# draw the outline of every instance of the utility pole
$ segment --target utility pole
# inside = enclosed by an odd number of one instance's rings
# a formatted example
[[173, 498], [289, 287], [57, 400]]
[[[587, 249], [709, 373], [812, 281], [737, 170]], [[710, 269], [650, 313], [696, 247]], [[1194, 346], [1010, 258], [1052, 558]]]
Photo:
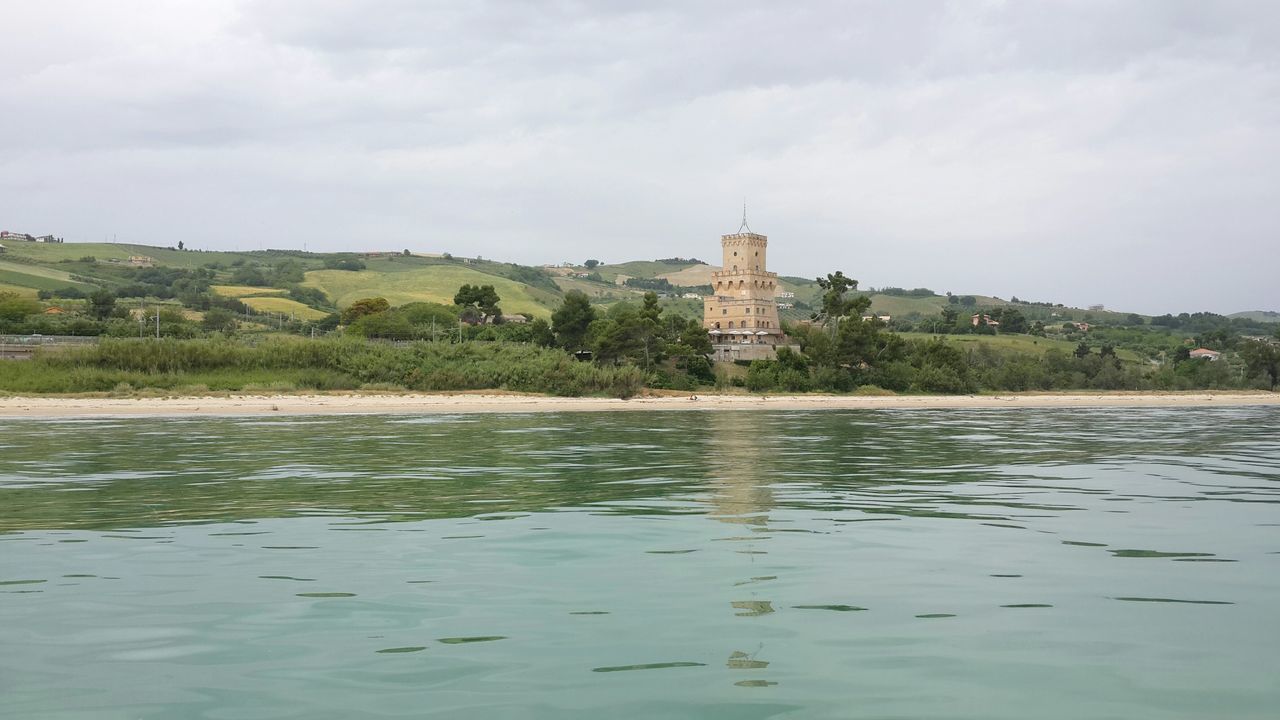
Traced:
[[156, 339], [160, 339], [160, 312], [159, 307], [157, 304], [155, 317], [156, 321]]

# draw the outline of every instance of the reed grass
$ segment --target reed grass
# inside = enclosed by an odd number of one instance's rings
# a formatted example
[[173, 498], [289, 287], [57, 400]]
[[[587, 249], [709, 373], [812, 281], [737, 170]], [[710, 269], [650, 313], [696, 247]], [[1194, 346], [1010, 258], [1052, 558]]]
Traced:
[[253, 346], [228, 339], [184, 340], [105, 340], [94, 346], [42, 351], [30, 360], [0, 364], [0, 391], [14, 393], [130, 392], [139, 390], [203, 387], [213, 391], [243, 391], [266, 387], [275, 391], [352, 390], [367, 386], [418, 391], [504, 390], [568, 396], [593, 395], [632, 396], [644, 387], [646, 374], [635, 366], [604, 367], [578, 361], [562, 351], [522, 344], [495, 342], [453, 344], [424, 342], [397, 345], [353, 339], [307, 339], [277, 338]]

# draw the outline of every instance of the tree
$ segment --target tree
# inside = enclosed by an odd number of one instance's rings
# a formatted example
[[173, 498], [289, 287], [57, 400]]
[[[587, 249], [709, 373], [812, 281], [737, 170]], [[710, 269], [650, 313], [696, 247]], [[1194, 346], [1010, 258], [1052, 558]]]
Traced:
[[1246, 371], [1251, 378], [1265, 374], [1268, 378], [1271, 392], [1275, 392], [1280, 374], [1280, 345], [1265, 341], [1255, 341], [1245, 343], [1240, 352], [1246, 364]]
[[27, 297], [23, 297], [14, 292], [0, 292], [0, 324], [12, 324], [16, 325], [24, 322], [27, 316], [38, 314], [41, 307], [38, 302]]
[[655, 323], [659, 322], [662, 311], [658, 304], [658, 299], [656, 293], [647, 291], [643, 297], [643, 304], [640, 313], [641, 317], [648, 319]]
[[1074, 352], [1075, 357], [1080, 358], [1088, 357], [1091, 353], [1091, 349], [1087, 343], [1082, 341], [1077, 347]]
[[500, 315], [501, 311], [498, 305], [500, 299], [493, 285], [477, 285], [463, 284], [454, 297], [454, 304], [464, 308], [474, 308], [482, 317], [495, 317]]
[[542, 347], [551, 347], [554, 343], [555, 338], [550, 326], [547, 321], [541, 318], [535, 318], [529, 325], [531, 340], [533, 343]]
[[366, 263], [354, 257], [346, 256], [325, 258], [324, 267], [327, 269], [334, 269], [356, 272], [366, 269]]
[[179, 251], [185, 250], [185, 246], [184, 241], [180, 240], [177, 244], [177, 247]]
[[215, 307], [205, 311], [201, 324], [204, 330], [216, 332], [232, 332], [237, 326], [236, 316], [229, 310]]
[[552, 315], [552, 329], [557, 345], [571, 352], [576, 352], [586, 346], [589, 327], [597, 318], [596, 313], [585, 293], [574, 289], [565, 294], [563, 304]]
[[402, 255], [406, 257], [412, 256], [410, 250], [406, 248], [406, 249], [403, 250]]
[[817, 283], [824, 292], [821, 299], [822, 308], [818, 317], [828, 323], [837, 321], [837, 319], [855, 314], [859, 316], [869, 308], [871, 303], [870, 299], [863, 294], [850, 298], [846, 297], [849, 292], [857, 290], [858, 281], [845, 276], [841, 270], [822, 278], [817, 278]]
[[709, 334], [700, 321], [691, 318], [685, 323], [684, 328], [680, 330], [677, 343], [688, 348], [695, 354], [702, 356], [710, 355], [713, 350]]
[[1026, 333], [1028, 328], [1028, 324], [1026, 319], [1022, 312], [1015, 308], [1007, 307], [1002, 309], [997, 318], [1000, 324], [999, 330], [1003, 333]]
[[258, 287], [268, 285], [269, 281], [267, 277], [258, 267], [245, 265], [239, 268], [232, 274], [231, 279], [232, 284]]
[[384, 298], [378, 297], [358, 299], [342, 311], [341, 316], [342, 325], [349, 324], [363, 317], [388, 311], [390, 307], [389, 302]]
[[600, 261], [593, 259], [587, 259], [584, 264], [585, 267], [590, 270], [595, 268], [601, 264]]
[[646, 316], [631, 303], [619, 303], [611, 308], [605, 317], [598, 319], [591, 324], [588, 334], [588, 341], [597, 362], [618, 364], [628, 361], [650, 368], [661, 358], [661, 349], [658, 324], [650, 317]]
[[115, 310], [116, 298], [114, 294], [107, 290], [103, 289], [99, 289], [90, 295], [89, 314], [100, 321], [111, 316]]

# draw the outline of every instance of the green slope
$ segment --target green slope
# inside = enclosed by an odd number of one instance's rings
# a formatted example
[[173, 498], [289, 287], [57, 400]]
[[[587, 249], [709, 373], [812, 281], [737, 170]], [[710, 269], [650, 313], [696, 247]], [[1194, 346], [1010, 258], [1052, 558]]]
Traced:
[[493, 285], [501, 300], [500, 306], [504, 312], [511, 314], [529, 313], [537, 317], [548, 317], [561, 300], [558, 294], [458, 265], [431, 265], [423, 267], [412, 267], [387, 271], [369, 270], [354, 272], [338, 270], [320, 270], [307, 272], [305, 285], [320, 289], [342, 308], [359, 299], [369, 297], [384, 297], [394, 306], [417, 302], [451, 303], [459, 287], [464, 284]]
[[1250, 320], [1256, 322], [1280, 323], [1280, 312], [1256, 310], [1254, 311], [1249, 311], [1233, 313], [1227, 316], [1234, 319], [1239, 318]]
[[38, 290], [53, 290], [72, 286], [82, 289], [90, 289], [94, 286], [71, 279], [71, 274], [56, 269], [23, 263], [16, 263], [0, 261], [0, 283], [8, 285]]
[[627, 277], [651, 279], [664, 274], [673, 273], [692, 266], [697, 263], [670, 263], [658, 261], [633, 261], [621, 263], [597, 266], [593, 272], [597, 272], [607, 281], [614, 282], [619, 274]]
[[[1077, 342], [1020, 334], [976, 335], [947, 335], [937, 336], [927, 333], [900, 333], [904, 338], [915, 339], [928, 339], [939, 337], [963, 349], [971, 349], [983, 344], [997, 350], [1041, 355], [1052, 349], [1068, 354], [1074, 352], [1078, 344]], [[1133, 351], [1121, 349], [1117, 351], [1117, 356], [1120, 360], [1128, 362], [1139, 362], [1143, 359]]]

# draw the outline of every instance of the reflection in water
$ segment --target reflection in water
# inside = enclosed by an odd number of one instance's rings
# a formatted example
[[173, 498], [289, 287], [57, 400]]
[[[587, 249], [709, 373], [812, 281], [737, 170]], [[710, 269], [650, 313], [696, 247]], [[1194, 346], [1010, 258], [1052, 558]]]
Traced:
[[1280, 701], [1273, 670], [1280, 630], [1271, 615], [1280, 591], [1280, 410], [1142, 410], [556, 414], [552, 415], [0, 422], [0, 689], [5, 717], [536, 717], [983, 717], [1270, 718]]
[[[707, 413], [706, 470], [712, 510], [707, 516], [720, 522], [749, 526], [755, 534], [731, 539], [748, 543], [738, 554], [751, 556], [768, 554], [756, 548], [759, 541], [768, 540], [769, 514], [775, 503], [770, 483], [774, 480], [771, 451], [778, 440], [771, 429], [756, 412]], [[754, 586], [765, 580], [777, 580], [777, 575], [754, 576], [733, 583], [734, 588], [752, 586], [752, 599], [731, 599], [730, 604], [738, 617], [758, 618], [775, 612], [772, 601], [758, 598]], [[764, 669], [770, 663], [756, 660], [739, 651], [733, 651], [727, 664], [731, 670]], [[765, 680], [751, 680], [749, 687], [756, 687]], [[750, 573], [758, 572], [751, 566]]]

